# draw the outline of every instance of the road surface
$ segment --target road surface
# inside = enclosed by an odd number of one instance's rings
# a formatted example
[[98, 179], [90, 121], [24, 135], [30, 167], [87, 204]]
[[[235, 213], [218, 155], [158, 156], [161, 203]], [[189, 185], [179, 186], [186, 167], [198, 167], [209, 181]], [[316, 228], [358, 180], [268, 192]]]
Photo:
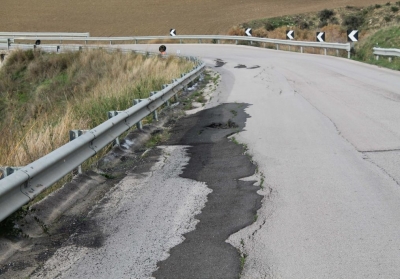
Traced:
[[[241, 278], [250, 279], [273, 278], [400, 278], [400, 169], [397, 164], [400, 160], [400, 73], [340, 58], [231, 45], [167, 45], [167, 52], [201, 56], [212, 69], [221, 73], [222, 81], [207, 108], [222, 103], [245, 103], [247, 116], [243, 129], [235, 136], [238, 141], [247, 145], [253, 161], [257, 164], [263, 188], [263, 200], [254, 223], [228, 236], [226, 240], [245, 256]], [[102, 213], [105, 217], [125, 218], [125, 226], [107, 228], [105, 246], [96, 249], [69, 251], [71, 257], [64, 259], [64, 250], [60, 250], [44, 265], [44, 269], [35, 274], [39, 277], [72, 278], [76, 276], [94, 276], [101, 278], [137, 278], [129, 273], [140, 260], [146, 277], [160, 267], [156, 274], [164, 269], [171, 251], [171, 259], [180, 257], [174, 253], [186, 245], [182, 233], [195, 232], [199, 224], [194, 215], [209, 210], [207, 198], [212, 197], [211, 182], [178, 177], [188, 160], [185, 145], [164, 148], [166, 162], [175, 164], [166, 174], [162, 160], [130, 190], [133, 184], [122, 182], [119, 187], [126, 188], [130, 196], [118, 195], [119, 188], [109, 195], [108, 203], [112, 205], [113, 214]], [[155, 195], [151, 205], [164, 213], [160, 216], [152, 211], [145, 214], [140, 208], [147, 203], [137, 203], [135, 211], [123, 205], [138, 193], [149, 200], [160, 179], [179, 186], [179, 199], [173, 196], [173, 188], [167, 187]], [[126, 229], [133, 231], [138, 230], [135, 224], [144, 225], [140, 230], [147, 233], [139, 247], [132, 247], [134, 242], [118, 240], [129, 234], [112, 235]], [[158, 51], [158, 45], [135, 45], [131, 48]], [[166, 214], [159, 205], [164, 198], [171, 203]], [[200, 272], [194, 278], [212, 278], [206, 271]], [[154, 229], [157, 222], [165, 229], [161, 234]], [[161, 278], [180, 278], [179, 275], [168, 277], [165, 272]], [[152, 190], [143, 186], [151, 180]], [[64, 269], [56, 267], [64, 262]]]
[[[202, 57], [211, 65], [215, 65], [214, 59], [220, 59], [227, 63], [214, 69], [221, 73], [223, 82], [221, 87], [227, 94], [219, 102], [244, 102], [252, 105], [245, 110], [250, 116], [238, 139], [247, 145], [265, 178], [265, 185], [271, 189], [271, 194], [264, 199], [255, 224], [233, 235], [228, 240], [240, 248], [240, 239], [244, 239], [244, 250], [247, 256], [242, 278], [398, 278], [400, 273], [400, 169], [397, 165], [400, 161], [400, 73], [340, 58], [260, 49], [243, 46], [209, 45], [167, 45], [168, 53], [175, 53], [179, 49], [182, 55], [194, 55]], [[145, 49], [155, 51], [156, 46], [140, 46]]]

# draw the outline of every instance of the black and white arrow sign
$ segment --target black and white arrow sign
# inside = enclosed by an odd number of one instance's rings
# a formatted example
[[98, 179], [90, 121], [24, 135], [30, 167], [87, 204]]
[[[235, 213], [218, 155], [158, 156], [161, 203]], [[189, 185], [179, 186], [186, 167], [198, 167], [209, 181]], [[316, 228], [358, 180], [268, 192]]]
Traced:
[[251, 28], [247, 28], [245, 31], [246, 35], [248, 36], [252, 36], [252, 29]]
[[174, 29], [170, 29], [170, 35], [172, 36], [176, 36], [176, 30]]
[[354, 42], [358, 41], [358, 30], [347, 30], [348, 41]]
[[325, 32], [317, 32], [316, 34], [316, 38], [317, 42], [325, 42]]
[[294, 31], [292, 30], [287, 30], [286, 33], [286, 38], [292, 40], [294, 39]]

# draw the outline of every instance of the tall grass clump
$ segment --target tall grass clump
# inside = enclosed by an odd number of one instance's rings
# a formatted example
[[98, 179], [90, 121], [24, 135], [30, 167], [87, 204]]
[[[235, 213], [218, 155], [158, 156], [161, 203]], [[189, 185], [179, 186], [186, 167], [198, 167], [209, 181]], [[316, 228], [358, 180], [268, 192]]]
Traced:
[[34, 161], [69, 141], [68, 131], [72, 129], [90, 129], [98, 125], [106, 120], [106, 112], [110, 110], [124, 110], [132, 106], [133, 98], [147, 98], [151, 91], [160, 90], [162, 84], [167, 83], [193, 67], [192, 63], [176, 57], [163, 58], [159, 57], [148, 57], [132, 53], [126, 54], [119, 52], [110, 53], [102, 50], [96, 50], [58, 54], [47, 54], [37, 51], [27, 51], [17, 50], [11, 54], [6, 63], [0, 71], [0, 165], [15, 166], [24, 166]]

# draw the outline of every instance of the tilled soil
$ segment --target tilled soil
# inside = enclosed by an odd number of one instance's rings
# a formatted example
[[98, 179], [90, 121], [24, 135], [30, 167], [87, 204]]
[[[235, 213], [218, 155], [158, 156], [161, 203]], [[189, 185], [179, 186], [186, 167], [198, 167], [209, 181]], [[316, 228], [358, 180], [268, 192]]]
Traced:
[[72, 0], [68, 1], [58, 0], [39, 0], [35, 1], [15, 0], [3, 0], [0, 9], [0, 21], [1, 31], [31, 31], [35, 32], [42, 31], [65, 32], [90, 32], [92, 36], [108, 36], [169, 35], [171, 27], [177, 30], [177, 35], [184, 34], [224, 34], [232, 26], [255, 19], [301, 13], [317, 11], [327, 8], [343, 7], [348, 5], [355, 6], [365, 6], [380, 3], [385, 4], [388, 0], [337, 0], [333, 1], [309, 0], [302, 1], [292, 0], [250, 0], [246, 1], [238, 0], [205, 0], [201, 1], [187, 0], [164, 1], [156, 0], [136, 0], [132, 1], [122, 0], [104, 0], [88, 1]]

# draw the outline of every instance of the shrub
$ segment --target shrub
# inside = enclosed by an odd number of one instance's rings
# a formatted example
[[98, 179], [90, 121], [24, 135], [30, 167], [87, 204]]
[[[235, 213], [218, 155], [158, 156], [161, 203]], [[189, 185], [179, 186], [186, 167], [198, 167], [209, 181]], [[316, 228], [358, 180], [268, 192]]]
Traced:
[[267, 21], [264, 26], [267, 31], [273, 31], [275, 28], [273, 24], [271, 22]]
[[391, 2], [387, 2], [386, 5], [386, 6], [390, 6], [391, 4]]
[[330, 23], [332, 24], [339, 25], [339, 21], [338, 18], [334, 17], [332, 19], [331, 17]]
[[328, 23], [325, 19], [324, 21], [321, 21], [318, 25], [319, 28], [321, 28], [328, 25]]
[[399, 8], [395, 6], [392, 6], [391, 9], [392, 12], [398, 12], [399, 10]]
[[322, 21], [326, 21], [330, 19], [334, 14], [334, 11], [333, 10], [325, 9], [321, 11], [320, 11], [318, 15], [320, 20]]
[[382, 7], [380, 4], [375, 4], [375, 8], [378, 9]]
[[391, 17], [389, 16], [385, 16], [384, 19], [386, 22], [390, 22], [391, 21]]
[[309, 23], [305, 21], [301, 21], [299, 24], [299, 28], [303, 30], [306, 29], [308, 29], [310, 27]]
[[364, 18], [362, 14], [356, 14], [354, 15], [349, 15], [344, 17], [343, 24], [347, 29], [360, 29], [364, 22]]

